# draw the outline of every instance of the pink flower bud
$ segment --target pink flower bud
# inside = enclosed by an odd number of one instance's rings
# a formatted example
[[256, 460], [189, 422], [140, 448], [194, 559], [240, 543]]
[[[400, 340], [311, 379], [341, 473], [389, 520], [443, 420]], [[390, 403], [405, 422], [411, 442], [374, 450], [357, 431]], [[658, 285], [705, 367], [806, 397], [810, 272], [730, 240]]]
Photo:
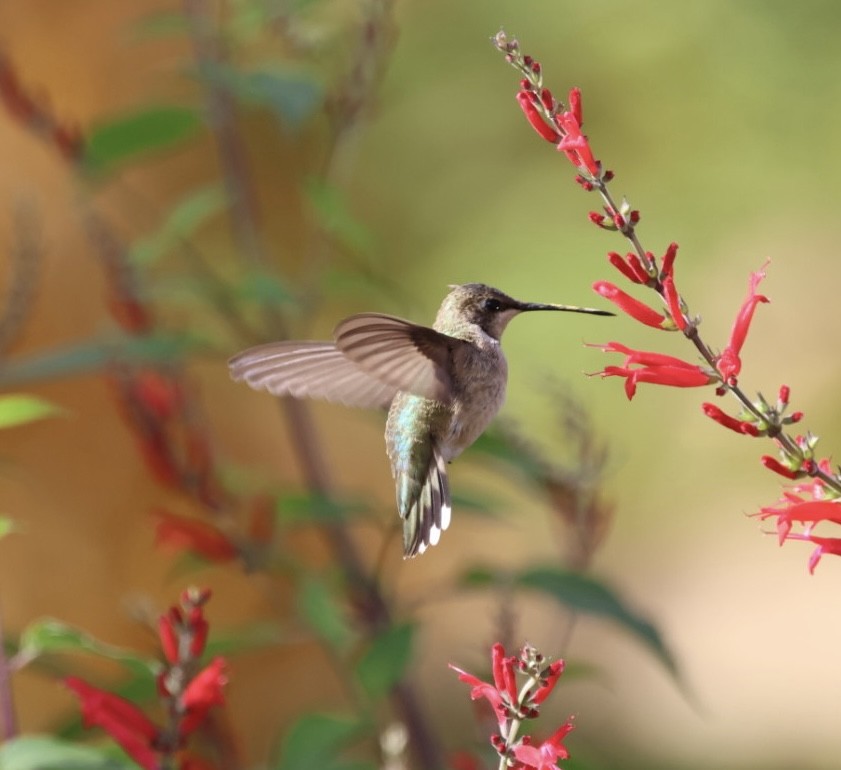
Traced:
[[764, 454], [761, 458], [762, 463], [765, 467], [782, 476], [789, 479], [796, 479], [799, 477], [799, 473], [790, 469], [774, 458]]

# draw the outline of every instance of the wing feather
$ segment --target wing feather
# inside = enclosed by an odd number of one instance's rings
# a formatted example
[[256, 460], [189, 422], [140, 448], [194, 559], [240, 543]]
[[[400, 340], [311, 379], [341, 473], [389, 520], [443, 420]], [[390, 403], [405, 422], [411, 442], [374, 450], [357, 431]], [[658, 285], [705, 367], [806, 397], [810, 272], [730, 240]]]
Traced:
[[338, 324], [334, 332], [337, 348], [371, 375], [393, 385], [399, 390], [441, 401], [448, 401], [452, 396], [452, 381], [449, 371], [453, 348], [469, 343], [396, 317], [373, 313], [366, 313], [349, 317]]
[[244, 351], [228, 361], [233, 380], [245, 382], [254, 389], [264, 389], [277, 396], [290, 396], [298, 398], [319, 398], [353, 407], [368, 408], [385, 408], [391, 403], [398, 388], [366, 371], [329, 342], [277, 342], [257, 346]]

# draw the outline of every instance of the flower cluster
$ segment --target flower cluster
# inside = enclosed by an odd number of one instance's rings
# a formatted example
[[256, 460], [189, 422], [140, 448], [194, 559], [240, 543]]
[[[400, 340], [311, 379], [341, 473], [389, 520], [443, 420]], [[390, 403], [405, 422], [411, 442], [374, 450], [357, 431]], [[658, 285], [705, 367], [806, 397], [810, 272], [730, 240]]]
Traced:
[[113, 693], [98, 688], [77, 677], [68, 677], [64, 682], [81, 700], [83, 720], [86, 727], [98, 726], [105, 730], [139, 766], [147, 770], [157, 770], [177, 755], [180, 769], [196, 766], [198, 760], [181, 751], [186, 738], [205, 722], [211, 708], [224, 703], [223, 688], [226, 683], [225, 660], [219, 656], [201, 669], [199, 664], [207, 641], [208, 625], [203, 608], [210, 596], [207, 590], [189, 589], [182, 594], [180, 605], [171, 607], [159, 620], [159, 636], [165, 662], [157, 678], [158, 691], [166, 713], [165, 726], [157, 725], [134, 703]]
[[[572, 717], [545, 740], [536, 744], [529, 735], [518, 736], [522, 721], [538, 717], [541, 705], [551, 693], [564, 669], [563, 659], [549, 663], [533, 646], [525, 645], [517, 656], [507, 656], [502, 644], [496, 643], [492, 649], [492, 683], [485, 682], [450, 663], [450, 668], [457, 672], [460, 680], [471, 686], [471, 699], [485, 698], [492, 707], [498, 726], [498, 732], [492, 735], [491, 743], [500, 757], [500, 768], [512, 768], [516, 770], [551, 770], [557, 767], [557, 761], [570, 757], [563, 740], [573, 728]], [[522, 682], [518, 683], [518, 673]]]
[[[602, 229], [619, 232], [631, 247], [625, 256], [611, 250], [607, 260], [629, 283], [655, 291], [658, 296], [658, 308], [649, 306], [609, 281], [596, 281], [594, 290], [636, 321], [661, 331], [680, 332], [693, 344], [699, 363], [656, 352], [635, 350], [615, 341], [593, 347], [625, 356], [621, 365], [608, 365], [597, 375], [623, 378], [627, 398], [632, 399], [640, 382], [685, 388], [715, 385], [718, 397], [730, 392], [742, 406], [736, 417], [707, 401], [702, 412], [725, 428], [747, 436], [772, 438], [779, 451], [779, 459], [765, 454], [761, 459], [764, 466], [777, 474], [802, 483], [787, 492], [776, 506], [762, 508], [757, 515], [763, 519], [776, 518], [779, 540], [805, 540], [816, 544], [809, 565], [811, 571], [825, 552], [841, 555], [841, 538], [817, 536], [812, 532], [817, 523], [841, 524], [841, 475], [831, 472], [829, 460], [815, 457], [815, 435], [791, 436], [785, 428], [802, 420], [802, 411], [788, 412], [790, 389], [783, 385], [776, 403], [770, 403], [760, 394], [751, 399], [740, 386], [741, 355], [757, 306], [770, 301], [759, 290], [768, 262], [750, 276], [747, 294], [737, 312], [727, 343], [719, 353], [707, 344], [699, 334], [700, 317], [691, 314], [687, 302], [677, 288], [675, 267], [678, 245], [672, 242], [660, 258], [643, 247], [637, 231], [641, 215], [625, 200], [618, 204], [607, 187], [614, 175], [595, 161], [589, 143], [581, 133], [580, 91], [572, 89], [569, 110], [564, 112], [542, 85], [542, 71], [538, 62], [521, 54], [518, 43], [501, 32], [492, 41], [524, 78], [517, 97], [530, 124], [539, 134], [563, 150], [574, 145], [575, 151], [565, 153], [580, 172], [577, 181], [587, 191], [598, 191], [603, 203], [603, 213], [590, 211], [589, 220]], [[792, 532], [793, 522], [802, 525], [802, 531]]]

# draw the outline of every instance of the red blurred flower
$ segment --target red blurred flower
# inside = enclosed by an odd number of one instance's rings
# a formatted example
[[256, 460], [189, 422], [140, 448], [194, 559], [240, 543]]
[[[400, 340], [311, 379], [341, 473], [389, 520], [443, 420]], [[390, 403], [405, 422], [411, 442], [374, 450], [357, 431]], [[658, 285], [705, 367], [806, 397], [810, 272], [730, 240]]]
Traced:
[[182, 696], [181, 703], [185, 715], [181, 722], [180, 731], [182, 736], [187, 735], [198, 727], [204, 720], [210, 708], [216, 705], [224, 705], [223, 687], [228, 682], [225, 670], [226, 664], [223, 658], [217, 657], [193, 678], [187, 686]]
[[759, 513], [753, 515], [763, 520], [773, 517], [777, 517], [776, 528], [780, 545], [787, 539], [794, 538], [790, 531], [795, 522], [806, 525], [809, 530], [821, 521], [841, 524], [841, 505], [838, 501], [818, 500], [802, 501], [795, 498], [782, 506], [771, 506], [762, 508]]
[[745, 341], [754, 312], [757, 304], [769, 302], [768, 298], [757, 293], [758, 286], [766, 274], [765, 269], [768, 263], [767, 261], [761, 270], [751, 274], [749, 285], [748, 294], [739, 311], [733, 325], [728, 344], [722, 352], [717, 364], [719, 371], [726, 382], [733, 381], [740, 371], [741, 367], [740, 352]]
[[487, 699], [493, 709], [495, 715], [500, 729], [505, 725], [507, 718], [508, 710], [503, 700], [503, 694], [495, 686], [485, 682], [470, 674], [451, 663], [447, 666], [459, 674], [459, 680], [470, 685], [472, 689], [470, 695], [472, 700], [483, 698]]
[[817, 565], [824, 554], [841, 555], [841, 538], [833, 538], [816, 536], [809, 533], [798, 534], [794, 533], [787, 536], [787, 539], [801, 540], [814, 543], [817, 546], [810, 556], [808, 563], [809, 572], [813, 574]]
[[569, 758], [569, 753], [563, 743], [563, 739], [573, 728], [572, 720], [569, 720], [551, 736], [537, 747], [524, 742], [514, 747], [513, 751], [515, 758], [527, 768], [534, 768], [538, 770], [556, 770], [558, 760]]
[[156, 530], [156, 544], [169, 546], [179, 551], [186, 551], [197, 554], [211, 561], [218, 562], [225, 562], [236, 558], [238, 552], [235, 546], [221, 531], [209, 524], [199, 520], [178, 516], [159, 508], [153, 513], [159, 520]]
[[672, 322], [652, 308], [627, 294], [611, 283], [606, 281], [599, 281], [593, 284], [593, 289], [599, 294], [613, 303], [630, 316], [644, 324], [655, 328], [673, 330]]
[[557, 660], [551, 663], [546, 673], [545, 683], [538, 688], [530, 698], [531, 703], [537, 705], [541, 704], [548, 696], [553, 691], [554, 687], [565, 668], [565, 662], [562, 660]]
[[98, 726], [105, 730], [144, 770], [157, 770], [158, 766], [157, 752], [152, 748], [158, 735], [158, 729], [138, 707], [124, 698], [95, 687], [76, 677], [69, 677], [64, 680], [66, 685], [75, 692], [81, 701], [83, 722], [86, 727]]

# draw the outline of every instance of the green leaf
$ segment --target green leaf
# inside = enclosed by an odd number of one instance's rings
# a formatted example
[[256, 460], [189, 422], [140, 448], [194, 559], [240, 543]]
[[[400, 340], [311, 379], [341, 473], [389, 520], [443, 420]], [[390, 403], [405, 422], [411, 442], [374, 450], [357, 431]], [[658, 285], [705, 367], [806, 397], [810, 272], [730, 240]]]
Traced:
[[374, 239], [370, 232], [349, 210], [345, 195], [336, 187], [321, 179], [311, 178], [306, 186], [306, 191], [316, 216], [319, 225], [328, 233], [352, 251], [358, 253], [366, 253], [372, 251]]
[[206, 646], [206, 655], [211, 658], [220, 655], [228, 657], [244, 652], [266, 647], [273, 647], [284, 643], [285, 635], [282, 629], [278, 624], [270, 622], [258, 622], [228, 631], [214, 632]]
[[356, 665], [356, 674], [360, 683], [370, 697], [375, 700], [383, 696], [402, 679], [411, 659], [415, 626], [407, 623], [392, 626], [374, 640], [368, 649]]
[[0, 539], [18, 530], [16, 523], [12, 518], [0, 515]]
[[290, 727], [283, 742], [279, 760], [275, 766], [275, 770], [339, 770], [350, 766], [341, 762], [336, 755], [365, 728], [358, 720], [349, 717], [316, 713], [303, 716]]
[[355, 636], [344, 610], [336, 600], [335, 596], [326, 583], [314, 576], [310, 576], [300, 582], [298, 594], [298, 607], [305, 620], [316, 633], [336, 650], [341, 651], [346, 649]]
[[0, 429], [15, 427], [46, 418], [67, 414], [65, 410], [39, 397], [23, 394], [13, 394], [0, 397]]
[[92, 171], [101, 172], [121, 163], [145, 154], [170, 149], [196, 134], [203, 123], [194, 109], [176, 106], [158, 106], [147, 108], [132, 114], [118, 118], [94, 128], [89, 135], [85, 151], [85, 162]]
[[285, 523], [325, 523], [343, 521], [351, 514], [355, 514], [367, 510], [367, 506], [359, 502], [347, 501], [340, 501], [314, 493], [312, 494], [289, 494], [278, 498], [276, 510], [281, 521]]
[[260, 305], [266, 307], [280, 306], [290, 303], [293, 298], [290, 292], [275, 274], [264, 271], [251, 270], [244, 277], [237, 288], [237, 296], [246, 302], [255, 302]]
[[535, 480], [540, 480], [546, 476], [546, 469], [532, 453], [516, 442], [512, 440], [497, 428], [485, 431], [471, 447], [471, 454], [482, 453], [500, 461], [518, 470], [528, 478]]
[[128, 760], [123, 761], [114, 757], [110, 749], [71, 743], [49, 735], [25, 735], [9, 741], [0, 746], [0, 769], [5, 770], [136, 770], [136, 765]]
[[76, 652], [84, 652], [96, 654], [119, 662], [136, 674], [150, 676], [157, 668], [157, 662], [139, 657], [131, 651], [101, 642], [85, 631], [52, 618], [44, 618], [36, 621], [25, 628], [20, 637], [18, 656], [28, 663], [45, 654]]
[[553, 567], [535, 567], [524, 571], [515, 576], [515, 585], [540, 591], [566, 607], [577, 611], [610, 619], [629, 631], [651, 651], [667, 668], [673, 675], [677, 673], [676, 661], [666, 646], [659, 632], [653, 624], [628, 606], [624, 599], [603, 583], [579, 573], [566, 571]]
[[187, 352], [195, 349], [199, 345], [195, 339], [186, 335], [156, 334], [150, 336], [138, 337], [123, 335], [105, 337], [52, 350], [10, 362], [0, 369], [0, 387], [8, 388], [30, 383], [99, 371], [105, 367], [117, 362], [132, 363], [150, 363], [167, 362], [181, 357]]
[[228, 197], [222, 188], [217, 185], [211, 185], [192, 192], [176, 204], [162, 226], [153, 234], [134, 243], [131, 249], [131, 259], [138, 264], [148, 264], [156, 261], [163, 255], [177, 246], [179, 242], [190, 236], [200, 225], [227, 205]]
[[322, 99], [322, 91], [318, 84], [308, 76], [300, 73], [277, 70], [264, 70], [239, 74], [235, 90], [244, 101], [263, 105], [273, 111], [284, 124], [293, 129], [299, 128], [314, 112], [320, 106]]

